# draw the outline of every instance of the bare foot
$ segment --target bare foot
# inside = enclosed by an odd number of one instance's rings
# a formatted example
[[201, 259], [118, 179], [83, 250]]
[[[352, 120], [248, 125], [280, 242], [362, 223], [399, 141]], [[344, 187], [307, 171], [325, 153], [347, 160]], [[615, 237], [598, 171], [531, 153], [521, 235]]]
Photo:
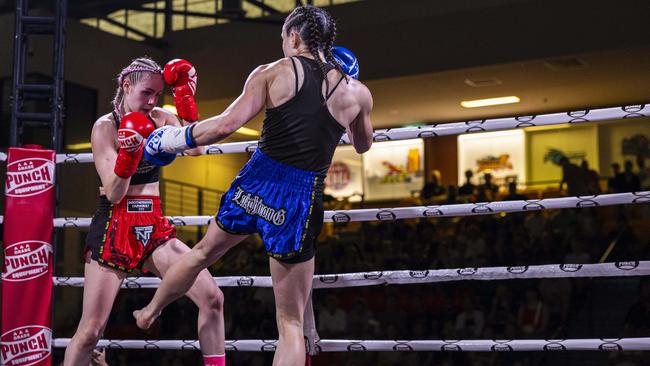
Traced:
[[159, 316], [160, 316], [160, 312], [154, 314], [146, 307], [139, 310], [133, 311], [133, 315], [136, 321], [138, 327], [144, 330], [148, 329]]

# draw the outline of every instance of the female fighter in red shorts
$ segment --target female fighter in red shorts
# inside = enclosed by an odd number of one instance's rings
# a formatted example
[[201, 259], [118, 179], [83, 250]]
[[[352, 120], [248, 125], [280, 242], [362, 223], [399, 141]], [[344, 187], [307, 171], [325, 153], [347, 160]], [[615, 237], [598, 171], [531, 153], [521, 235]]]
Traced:
[[[137, 58], [119, 74], [117, 91], [113, 102], [114, 110], [98, 119], [93, 126], [91, 140], [94, 162], [101, 182], [100, 193], [100, 206], [93, 218], [86, 241], [85, 279], [82, 316], [76, 332], [66, 350], [64, 365], [88, 366], [92, 353], [105, 327], [118, 291], [126, 275], [135, 268], [142, 268], [163, 278], [171, 265], [190, 249], [176, 237], [175, 227], [162, 214], [159, 195], [159, 166], [154, 157], [150, 161], [143, 157], [143, 141], [155, 128], [167, 125], [181, 126], [178, 119], [170, 113], [156, 106], [164, 87], [164, 80], [171, 84], [180, 116], [194, 121], [198, 118], [193, 98], [196, 85], [196, 72], [189, 62], [182, 60], [171, 60], [163, 70], [150, 58]], [[223, 295], [207, 270], [203, 270], [186, 295], [199, 307], [198, 334], [206, 365], [225, 365], [223, 305]]]

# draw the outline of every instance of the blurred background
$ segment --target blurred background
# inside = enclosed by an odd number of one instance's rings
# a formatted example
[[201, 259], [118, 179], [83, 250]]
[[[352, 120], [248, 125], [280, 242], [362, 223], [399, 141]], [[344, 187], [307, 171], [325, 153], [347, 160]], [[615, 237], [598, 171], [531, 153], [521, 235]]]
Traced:
[[[647, 27], [650, 5], [646, 0], [592, 1], [570, 0], [315, 0], [303, 2], [326, 8], [338, 22], [338, 44], [351, 49], [360, 60], [360, 77], [374, 96], [373, 124], [378, 129], [642, 104], [650, 101], [650, 39]], [[338, 147], [327, 181], [326, 209], [410, 206], [637, 191], [650, 189], [650, 124], [647, 117], [381, 143], [359, 157], [348, 147]], [[238, 95], [251, 69], [282, 57], [280, 33], [283, 19], [300, 1], [282, 0], [68, 0], [65, 48], [61, 152], [90, 152], [89, 133], [96, 118], [110, 111], [116, 76], [132, 59], [146, 54], [162, 64], [172, 58], [186, 58], [197, 67], [199, 78], [196, 98], [202, 118], [218, 114]], [[314, 291], [314, 303], [319, 332], [322, 338], [381, 339], [607, 338], [650, 335], [650, 282], [640, 278], [517, 280], [482, 283], [469, 282]], [[319, 240], [316, 273], [570, 263], [589, 263], [649, 259], [649, 206], [609, 207], [462, 218], [437, 218], [376, 223], [326, 224]], [[163, 170], [161, 185], [166, 215], [214, 215], [221, 196], [249, 156], [245, 153], [181, 158]], [[642, 354], [566, 352], [535, 354], [360, 353], [324, 354], [314, 359], [315, 365], [642, 365]], [[184, 298], [171, 305], [151, 332], [141, 333], [132, 322], [130, 312], [146, 303], [153, 292], [125, 290], [118, 295], [105, 338], [196, 339], [196, 307]], [[276, 338], [271, 289], [226, 289], [227, 339]], [[58, 165], [59, 216], [91, 217], [98, 204], [98, 185], [93, 164]], [[0, 150], [9, 147], [16, 1], [0, 0]], [[268, 262], [258, 237], [251, 237], [211, 268], [213, 275], [268, 275]], [[56, 276], [83, 276], [82, 255], [86, 229], [57, 230]], [[109, 365], [199, 365], [199, 352], [106, 351]], [[35, 83], [52, 81], [54, 55], [51, 36], [35, 35], [26, 44], [26, 80]], [[71, 337], [81, 314], [81, 288], [56, 287], [54, 337]], [[268, 365], [273, 354], [229, 353], [229, 365]], [[227, 142], [258, 140], [263, 115], [230, 137]], [[22, 141], [52, 146], [49, 128], [30, 128], [20, 133]], [[30, 0], [30, 15], [53, 15], [55, 0]], [[178, 227], [179, 237], [191, 246], [202, 236], [204, 227]], [[51, 101], [46, 98], [24, 104], [24, 111], [37, 113], [51, 110]], [[530, 321], [530, 309], [543, 309], [541, 319]], [[485, 99], [504, 98], [507, 104], [493, 104]], [[160, 106], [173, 103], [170, 92]], [[61, 362], [61, 350], [55, 351], [55, 362]]]

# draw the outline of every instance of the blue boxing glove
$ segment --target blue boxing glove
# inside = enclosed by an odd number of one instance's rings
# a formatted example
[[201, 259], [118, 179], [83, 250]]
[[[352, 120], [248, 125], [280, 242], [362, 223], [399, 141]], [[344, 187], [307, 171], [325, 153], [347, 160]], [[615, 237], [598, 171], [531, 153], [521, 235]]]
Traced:
[[161, 144], [163, 135], [167, 130], [167, 133], [171, 132], [170, 129], [178, 129], [178, 127], [168, 126], [163, 126], [153, 131], [147, 139], [143, 155], [145, 159], [155, 166], [164, 166], [168, 165], [174, 161], [176, 157], [176, 153], [170, 153], [163, 151]]
[[357, 59], [355, 55], [348, 49], [344, 47], [340, 46], [334, 46], [332, 49], [332, 54], [335, 60], [341, 67], [346, 74], [355, 79], [358, 79], [359, 75], [359, 64]]

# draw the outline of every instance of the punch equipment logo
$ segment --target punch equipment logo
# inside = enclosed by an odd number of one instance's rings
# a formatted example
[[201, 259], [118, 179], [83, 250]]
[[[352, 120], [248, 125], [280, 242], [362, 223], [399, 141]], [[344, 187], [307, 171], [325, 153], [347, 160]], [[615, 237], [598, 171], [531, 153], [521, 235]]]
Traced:
[[513, 350], [512, 346], [508, 344], [512, 340], [498, 340], [494, 339], [495, 344], [491, 346], [491, 351], [494, 352], [512, 352]]
[[624, 261], [620, 262], [616, 262], [615, 265], [618, 269], [623, 270], [631, 270], [636, 269], [639, 265], [640, 264], [639, 261]]
[[31, 158], [29, 159], [24, 159], [8, 164], [7, 168], [5, 190], [7, 196], [14, 197], [24, 197], [36, 195], [51, 189], [54, 185], [54, 176], [55, 166], [54, 162], [40, 158]]
[[240, 277], [237, 281], [237, 285], [240, 287], [249, 287], [253, 286], [254, 282], [254, 278], [246, 276], [244, 277]]
[[509, 273], [516, 274], [520, 274], [525, 273], [528, 269], [530, 267], [526, 266], [511, 266], [506, 268]]
[[560, 267], [561, 270], [565, 272], [576, 272], [582, 269], [582, 264], [561, 264]]
[[367, 272], [363, 274], [364, 279], [369, 280], [375, 280], [379, 279], [383, 276], [383, 272], [381, 271], [377, 271], [373, 272]]
[[0, 343], [1, 361], [1, 365], [12, 366], [26, 366], [33, 365], [40, 362], [50, 356], [51, 352], [51, 329], [41, 326], [34, 325], [16, 328], [2, 334]]
[[443, 206], [427, 206], [427, 208], [421, 214], [425, 217], [444, 216], [444, 214], [440, 208]]
[[52, 246], [48, 243], [41, 241], [32, 240], [15, 243], [7, 246], [5, 250], [5, 270], [2, 274], [2, 281], [14, 282], [27, 281], [43, 275], [48, 272], [50, 259], [53, 252]]
[[425, 278], [428, 276], [429, 272], [429, 270], [410, 270], [409, 272], [409, 276], [412, 278]]
[[319, 277], [319, 281], [322, 283], [330, 284], [338, 281], [338, 275], [322, 275], [320, 276]]
[[388, 210], [382, 210], [376, 214], [377, 219], [381, 221], [388, 221], [395, 220], [396, 218], [396, 216], [392, 211]]
[[351, 221], [351, 217], [345, 213], [337, 212], [332, 217], [332, 221], [336, 223], [346, 223]]

